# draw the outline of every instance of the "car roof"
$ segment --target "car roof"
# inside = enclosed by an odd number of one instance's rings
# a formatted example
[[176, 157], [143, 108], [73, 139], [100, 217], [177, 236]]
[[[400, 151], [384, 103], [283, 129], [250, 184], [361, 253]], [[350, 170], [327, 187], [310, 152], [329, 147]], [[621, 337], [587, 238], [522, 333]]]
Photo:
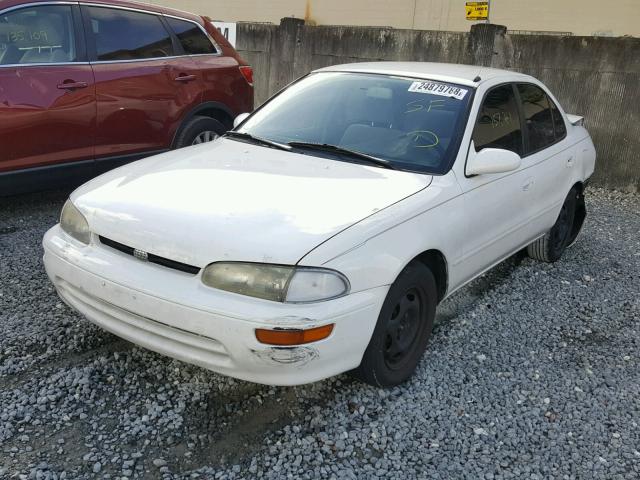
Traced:
[[[177, 16], [201, 21], [201, 17], [195, 14], [176, 9], [154, 4], [147, 3], [133, 0], [84, 0], [89, 3], [98, 3], [108, 5], [124, 7], [136, 9], [140, 9], [158, 13]], [[78, 0], [82, 2], [83, 0]]]
[[314, 72], [350, 72], [392, 75], [429, 79], [472, 86], [476, 86], [485, 81], [501, 77], [509, 77], [509, 80], [532, 80], [530, 76], [511, 71], [479, 66], [444, 63], [422, 62], [365, 62], [331, 66], [315, 70]]
[[[194, 14], [175, 9], [134, 0], [78, 0], [82, 2], [107, 6], [111, 6], [142, 10], [162, 14], [170, 15], [192, 20], [202, 24], [202, 17]], [[6, 8], [17, 7], [24, 5], [34, 5], [34, 4], [51, 2], [53, 0], [0, 0], [0, 11]]]

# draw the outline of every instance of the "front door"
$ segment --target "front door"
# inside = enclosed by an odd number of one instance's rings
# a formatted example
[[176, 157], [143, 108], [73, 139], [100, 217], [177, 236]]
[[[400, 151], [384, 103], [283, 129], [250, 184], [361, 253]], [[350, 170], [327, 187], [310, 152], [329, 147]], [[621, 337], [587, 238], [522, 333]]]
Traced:
[[[465, 281], [487, 269], [519, 248], [526, 239], [527, 216], [524, 211], [527, 207], [533, 182], [529, 171], [523, 166], [514, 171], [502, 173], [467, 176], [464, 171], [463, 166], [459, 166], [456, 176], [463, 192], [466, 226], [466, 241], [462, 259]], [[494, 87], [487, 92], [476, 118], [469, 155], [484, 148], [498, 148], [510, 150], [521, 155], [524, 151], [523, 134], [516, 95], [513, 84], [505, 84]]]
[[97, 6], [81, 6], [90, 38], [89, 46], [96, 83], [97, 115], [97, 129], [96, 156], [99, 158], [165, 150], [170, 148], [176, 128], [186, 112], [200, 103], [201, 87], [191, 58], [179, 56], [180, 52], [173, 40], [161, 15], [117, 8]]
[[0, 172], [85, 160], [88, 172], [92, 164], [96, 114], [94, 77], [90, 66], [86, 61], [84, 50], [75, 25], [80, 25], [78, 7], [66, 4], [34, 6], [12, 9], [0, 14]]

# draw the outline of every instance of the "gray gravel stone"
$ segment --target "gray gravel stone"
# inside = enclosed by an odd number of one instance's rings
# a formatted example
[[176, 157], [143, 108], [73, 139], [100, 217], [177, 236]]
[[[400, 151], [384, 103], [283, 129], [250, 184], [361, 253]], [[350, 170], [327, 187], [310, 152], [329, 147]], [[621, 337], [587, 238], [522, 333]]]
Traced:
[[429, 347], [412, 381], [386, 391], [359, 384], [345, 375], [301, 387], [277, 388], [238, 381], [140, 349], [91, 325], [64, 305], [56, 295], [42, 268], [40, 240], [46, 229], [57, 221], [66, 191], [2, 199], [0, 210], [0, 478], [83, 479], [103, 478], [310, 479], [315, 478], [472, 479], [640, 479], [640, 242], [640, 196], [590, 188], [587, 197], [589, 214], [584, 232], [559, 263], [548, 265], [515, 256], [458, 292], [439, 307], [438, 321]]

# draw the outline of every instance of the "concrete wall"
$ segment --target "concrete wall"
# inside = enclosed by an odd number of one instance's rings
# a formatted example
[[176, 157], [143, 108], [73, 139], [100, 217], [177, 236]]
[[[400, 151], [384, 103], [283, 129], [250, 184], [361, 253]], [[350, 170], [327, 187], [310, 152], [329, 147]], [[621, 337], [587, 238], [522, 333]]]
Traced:
[[377, 60], [429, 61], [472, 64], [512, 69], [533, 75], [545, 82], [559, 99], [566, 111], [584, 116], [597, 148], [599, 157], [594, 183], [640, 192], [640, 54], [640, 39], [630, 38], [565, 37], [538, 35], [508, 35], [504, 26], [478, 24], [470, 33], [388, 29], [381, 28], [310, 26], [299, 20], [285, 18], [280, 25], [243, 23], [238, 26], [237, 49], [254, 67], [257, 106], [290, 82], [314, 69], [333, 64]]
[[[268, 0], [145, 0], [150, 2], [205, 14], [216, 20], [230, 21], [271, 22], [277, 24], [283, 17], [295, 17], [320, 25], [340, 25], [383, 26], [406, 29], [468, 31], [475, 22], [465, 20], [465, 0]], [[612, 2], [597, 0], [491, 0], [491, 23], [507, 25], [514, 30], [571, 32], [576, 35], [631, 35], [640, 36], [639, 0], [616, 0]]]

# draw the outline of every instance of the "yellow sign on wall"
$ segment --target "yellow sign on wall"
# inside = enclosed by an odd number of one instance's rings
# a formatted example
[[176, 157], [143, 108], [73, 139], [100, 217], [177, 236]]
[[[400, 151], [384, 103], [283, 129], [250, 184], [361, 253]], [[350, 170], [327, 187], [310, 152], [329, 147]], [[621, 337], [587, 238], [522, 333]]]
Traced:
[[489, 2], [467, 2], [465, 7], [466, 11], [466, 20], [485, 20], [488, 18], [489, 10]]

